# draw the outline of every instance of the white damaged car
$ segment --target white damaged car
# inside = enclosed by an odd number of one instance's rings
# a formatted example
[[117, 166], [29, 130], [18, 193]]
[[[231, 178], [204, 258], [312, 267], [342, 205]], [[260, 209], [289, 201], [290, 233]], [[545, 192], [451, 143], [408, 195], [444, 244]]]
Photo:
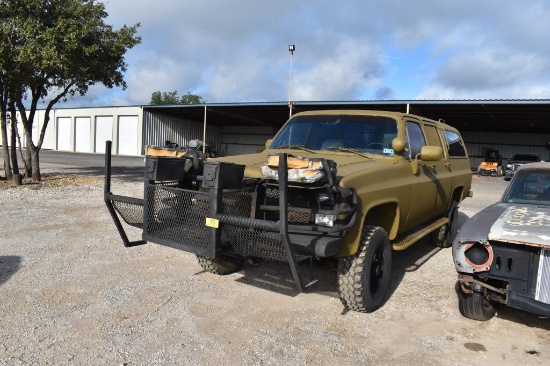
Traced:
[[546, 317], [550, 316], [550, 163], [531, 163], [519, 168], [500, 201], [484, 209], [471, 218], [463, 225], [453, 243], [453, 257], [458, 276], [457, 289], [460, 313], [467, 318], [482, 321], [488, 320], [495, 316], [497, 305], [504, 305]]

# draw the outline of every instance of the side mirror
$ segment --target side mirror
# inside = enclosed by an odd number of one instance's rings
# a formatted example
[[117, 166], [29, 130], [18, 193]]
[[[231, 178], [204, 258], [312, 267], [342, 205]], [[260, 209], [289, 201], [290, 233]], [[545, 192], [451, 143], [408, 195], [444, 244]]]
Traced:
[[268, 139], [265, 143], [264, 147], [266, 148], [264, 149], [268, 149], [271, 144], [273, 140], [274, 139]]
[[438, 161], [442, 159], [443, 155], [443, 150], [441, 146], [423, 146], [421, 149], [420, 155], [420, 159], [423, 161]]
[[413, 161], [411, 161], [411, 168], [414, 175], [418, 174], [419, 167], [418, 162], [419, 156], [421, 161], [438, 161], [442, 159], [443, 155], [443, 149], [439, 146], [422, 146], [420, 153], [416, 155]]
[[392, 141], [391, 145], [393, 150], [397, 153], [401, 153], [405, 148], [405, 142], [403, 138], [395, 137]]

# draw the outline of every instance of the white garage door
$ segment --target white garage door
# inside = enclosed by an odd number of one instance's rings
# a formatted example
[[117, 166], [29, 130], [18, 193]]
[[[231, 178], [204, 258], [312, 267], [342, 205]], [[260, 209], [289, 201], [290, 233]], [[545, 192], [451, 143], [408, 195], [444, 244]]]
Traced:
[[119, 116], [118, 133], [118, 154], [123, 155], [139, 155], [138, 150], [138, 116]]
[[67, 151], [71, 151], [71, 117], [61, 117], [57, 119], [57, 150]]
[[96, 122], [95, 131], [96, 134], [95, 139], [95, 152], [100, 153], [105, 153], [105, 141], [110, 140], [112, 141], [112, 136], [113, 116], [101, 116], [96, 118]]
[[90, 149], [91, 124], [90, 117], [75, 117], [75, 151], [80, 152], [87, 152], [87, 153], [91, 152]]

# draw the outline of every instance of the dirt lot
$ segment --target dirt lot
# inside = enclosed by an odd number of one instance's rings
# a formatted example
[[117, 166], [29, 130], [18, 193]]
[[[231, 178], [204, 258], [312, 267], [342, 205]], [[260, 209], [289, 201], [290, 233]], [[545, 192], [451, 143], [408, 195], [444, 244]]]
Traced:
[[[63, 184], [27, 185], [17, 188], [0, 189], [0, 220], [1, 234], [0, 257], [0, 365], [120, 364], [259, 365], [487, 365], [550, 365], [550, 320], [512, 309], [502, 308], [493, 320], [482, 323], [463, 318], [458, 311], [454, 287], [456, 278], [450, 249], [435, 249], [425, 241], [394, 257], [393, 279], [386, 303], [374, 313], [366, 314], [344, 311], [336, 292], [336, 273], [325, 266], [315, 266], [312, 274], [320, 281], [308, 294], [296, 294], [288, 265], [274, 262], [246, 265], [243, 272], [223, 277], [203, 272], [191, 254], [154, 244], [125, 249], [102, 201], [103, 187], [98, 179], [67, 179]], [[475, 198], [467, 199], [460, 208], [461, 222], [488, 204], [497, 200], [507, 184], [500, 178], [474, 176]], [[112, 192], [119, 194], [141, 196], [140, 184], [114, 181]], [[140, 232], [130, 228], [131, 239], [139, 239]], [[304, 266], [301, 273], [308, 273], [309, 268]]]

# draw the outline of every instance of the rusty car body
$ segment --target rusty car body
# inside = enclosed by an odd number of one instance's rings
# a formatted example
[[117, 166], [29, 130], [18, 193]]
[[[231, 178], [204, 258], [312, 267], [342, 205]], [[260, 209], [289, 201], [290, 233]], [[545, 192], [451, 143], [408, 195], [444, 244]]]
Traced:
[[459, 310], [465, 317], [481, 321], [489, 320], [495, 315], [496, 307], [501, 304], [542, 316], [550, 316], [550, 163], [530, 163], [519, 168], [503, 195], [500, 201], [484, 209], [465, 222], [453, 243], [453, 257], [458, 276], [458, 286]]

